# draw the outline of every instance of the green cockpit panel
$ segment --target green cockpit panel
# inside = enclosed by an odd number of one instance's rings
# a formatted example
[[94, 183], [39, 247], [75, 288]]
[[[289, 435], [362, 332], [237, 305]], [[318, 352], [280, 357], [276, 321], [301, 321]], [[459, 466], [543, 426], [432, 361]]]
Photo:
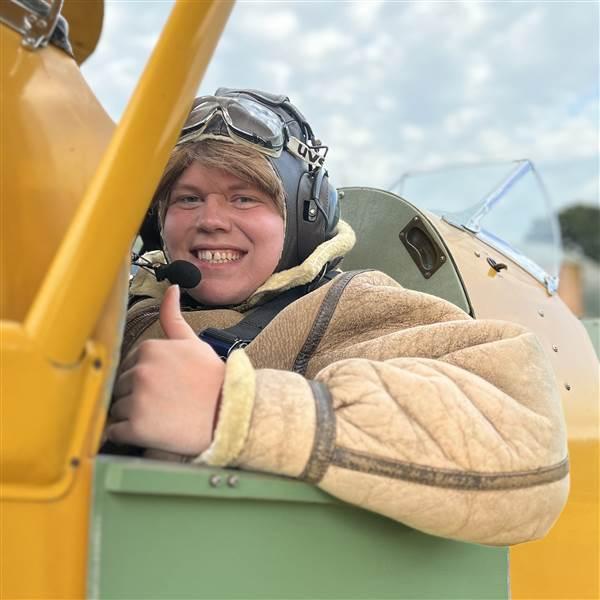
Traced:
[[452, 258], [441, 237], [427, 215], [399, 196], [382, 190], [363, 187], [340, 188], [342, 218], [352, 226], [357, 236], [357, 243], [351, 252], [346, 255], [342, 264], [344, 270], [373, 268], [388, 274], [406, 288], [424, 292], [446, 299], [468, 313], [472, 313], [462, 282]]
[[116, 457], [99, 456], [96, 465], [88, 577], [88, 597], [101, 599], [300, 598], [495, 598], [508, 598], [508, 549], [479, 546], [429, 536], [388, 519], [343, 503], [308, 484], [285, 478], [247, 472]]

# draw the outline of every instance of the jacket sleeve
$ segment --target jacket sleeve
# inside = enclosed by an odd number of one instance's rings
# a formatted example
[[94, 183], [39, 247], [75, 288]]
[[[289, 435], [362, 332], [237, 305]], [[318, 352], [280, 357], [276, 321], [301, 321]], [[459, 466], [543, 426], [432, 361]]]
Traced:
[[340, 346], [339, 342], [323, 343], [322, 352], [305, 376], [286, 370], [254, 369], [244, 351], [235, 352], [228, 362], [220, 418], [212, 446], [196, 460], [217, 466], [232, 465], [300, 478], [314, 483], [339, 498], [431, 534], [466, 541], [497, 545], [512, 544], [539, 538], [547, 532], [560, 513], [568, 495], [568, 465], [564, 424], [554, 376], [535, 336], [520, 326], [501, 322], [461, 319], [414, 326]]

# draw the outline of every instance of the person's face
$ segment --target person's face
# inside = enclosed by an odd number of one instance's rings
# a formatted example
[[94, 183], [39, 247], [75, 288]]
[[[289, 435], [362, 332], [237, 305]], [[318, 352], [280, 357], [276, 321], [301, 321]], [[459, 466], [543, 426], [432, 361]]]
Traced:
[[202, 274], [202, 279], [198, 286], [188, 291], [197, 301], [210, 305], [231, 305], [240, 303], [249, 297], [275, 270], [282, 252], [284, 237], [284, 223], [273, 199], [253, 185], [221, 170], [205, 167], [194, 161], [182, 174], [172, 188], [163, 228], [163, 238], [171, 260], [186, 260], [197, 266]]

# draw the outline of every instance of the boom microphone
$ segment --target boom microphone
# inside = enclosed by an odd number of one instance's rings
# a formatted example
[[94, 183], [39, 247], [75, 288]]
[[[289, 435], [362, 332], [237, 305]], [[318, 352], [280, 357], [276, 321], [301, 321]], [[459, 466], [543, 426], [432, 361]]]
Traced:
[[173, 284], [176, 284], [183, 288], [188, 289], [196, 287], [201, 282], [201, 272], [195, 265], [187, 261], [181, 260], [175, 260], [174, 262], [153, 268], [157, 281], [162, 281], [166, 279]]

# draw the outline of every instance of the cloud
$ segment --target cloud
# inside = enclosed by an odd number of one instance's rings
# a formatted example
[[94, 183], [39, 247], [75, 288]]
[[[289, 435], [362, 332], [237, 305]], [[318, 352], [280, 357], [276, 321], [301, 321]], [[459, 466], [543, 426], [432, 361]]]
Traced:
[[398, 102], [393, 96], [384, 94], [378, 94], [374, 99], [374, 106], [377, 110], [387, 112], [391, 111], [398, 106]]
[[272, 83], [271, 89], [275, 91], [279, 90], [285, 93], [289, 87], [290, 79], [292, 75], [292, 69], [285, 61], [266, 61], [262, 60], [257, 64], [258, 68]]
[[[558, 198], [570, 198], [575, 190], [591, 190], [598, 177], [598, 3], [532, 2], [465, 2], [237, 2], [200, 90], [210, 94], [217, 86], [246, 86], [287, 93], [309, 119], [319, 137], [332, 147], [327, 161], [337, 184], [385, 187], [405, 171], [457, 162], [527, 157], [553, 167], [545, 169]], [[150, 47], [170, 9], [171, 2], [145, 3], [143, 12], [138, 2], [106, 2], [106, 24], [98, 50], [83, 70], [112, 116], [118, 118], [149, 54]], [[561, 169], [557, 165], [581, 163], [582, 167]]]
[[417, 143], [426, 140], [426, 134], [424, 129], [413, 125], [407, 125], [401, 128], [401, 132], [402, 138], [407, 142]]
[[242, 7], [247, 10], [240, 10], [232, 16], [232, 20], [235, 20], [235, 31], [243, 35], [250, 37], [255, 37], [272, 42], [281, 42], [287, 39], [292, 41], [294, 36], [298, 29], [298, 17], [292, 10], [278, 9], [272, 10], [274, 3], [270, 3], [270, 6], [253, 4], [251, 7]]
[[472, 130], [476, 127], [482, 126], [482, 120], [485, 115], [484, 111], [480, 108], [471, 106], [461, 108], [449, 114], [444, 118], [443, 125], [443, 132], [450, 138], [461, 135], [466, 131]]
[[521, 66], [537, 62], [543, 50], [544, 44], [541, 38], [543, 35], [541, 28], [543, 20], [541, 8], [534, 6], [533, 8], [529, 8], [516, 19], [503, 31], [498, 32], [493, 36], [492, 45], [499, 51], [509, 51], [512, 56], [519, 57], [519, 62]]
[[368, 2], [360, 1], [356, 1], [349, 3], [347, 10], [349, 19], [352, 25], [359, 30], [371, 29], [378, 24], [378, 19], [384, 4], [384, 0], [369, 0]]
[[580, 183], [579, 187], [574, 190], [573, 195], [574, 197], [584, 201], [598, 205], [600, 198], [600, 178], [596, 175], [588, 178]]
[[[82, 65], [82, 72], [109, 114], [114, 120], [118, 120], [126, 105], [144, 68], [163, 25], [167, 19], [173, 2], [169, 0], [158, 3], [146, 3], [142, 12], [138, 2], [124, 0], [114, 1], [106, 0], [104, 23], [100, 40], [96, 52]], [[136, 34], [131, 34], [132, 23], [136, 23]]]
[[307, 32], [295, 41], [295, 48], [300, 56], [310, 61], [314, 61], [326, 58], [330, 58], [332, 54], [350, 48], [350, 38], [342, 32], [332, 27], [328, 27], [319, 30]]
[[538, 132], [530, 146], [532, 155], [538, 156], [541, 160], [559, 156], [571, 159], [592, 157], [598, 154], [598, 131], [590, 126], [590, 121], [581, 115], [564, 120], [554, 128], [539, 128]]

